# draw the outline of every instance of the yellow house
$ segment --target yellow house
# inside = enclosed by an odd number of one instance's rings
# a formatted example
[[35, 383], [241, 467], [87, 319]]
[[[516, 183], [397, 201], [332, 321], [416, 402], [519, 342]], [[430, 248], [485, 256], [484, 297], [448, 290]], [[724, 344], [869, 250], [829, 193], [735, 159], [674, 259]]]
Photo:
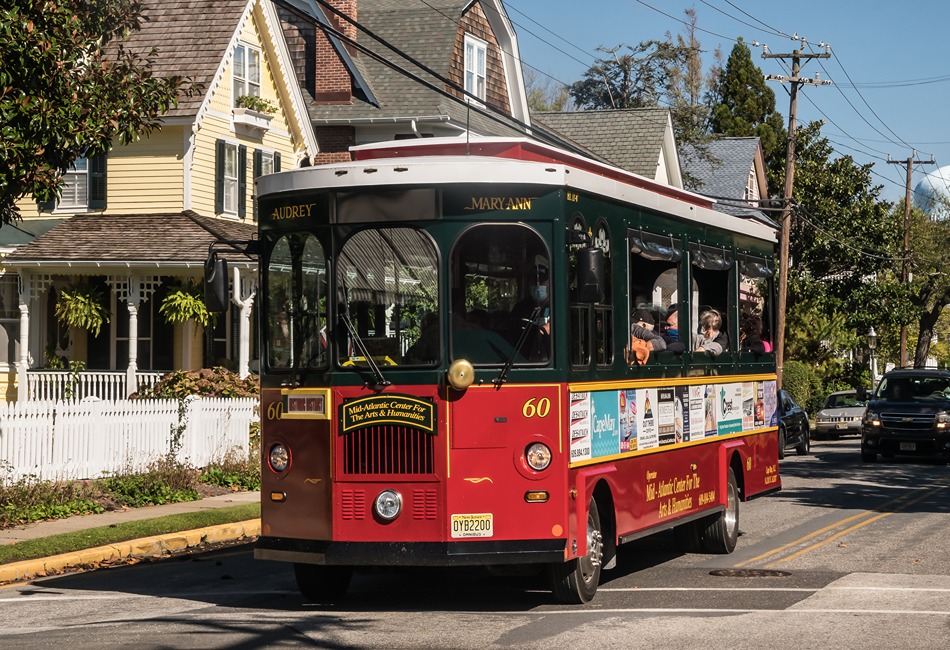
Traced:
[[[127, 48], [145, 54], [155, 47], [154, 74], [189, 76], [201, 90], [164, 116], [161, 130], [126, 146], [115, 144], [107, 154], [77, 161], [67, 173], [65, 187], [54, 205], [21, 204], [22, 222], [0, 232], [0, 391], [8, 400], [40, 396], [43, 381], [51, 383], [54, 369], [78, 360], [89, 369], [82, 375], [117, 382], [119, 398], [168, 370], [228, 365], [245, 376], [257, 357], [250, 324], [256, 288], [256, 260], [236, 252], [229, 259], [233, 282], [231, 308], [207, 329], [193, 322], [171, 326], [159, 311], [164, 300], [192, 282], [200, 283], [210, 242], [223, 240], [242, 241], [255, 237], [256, 223], [253, 177], [307, 164], [317, 154], [317, 145], [275, 5], [269, 0], [196, 0], [187, 3], [146, 0], [147, 22], [126, 41]], [[54, 314], [65, 296], [100, 298], [110, 316], [98, 333], [63, 326]]]

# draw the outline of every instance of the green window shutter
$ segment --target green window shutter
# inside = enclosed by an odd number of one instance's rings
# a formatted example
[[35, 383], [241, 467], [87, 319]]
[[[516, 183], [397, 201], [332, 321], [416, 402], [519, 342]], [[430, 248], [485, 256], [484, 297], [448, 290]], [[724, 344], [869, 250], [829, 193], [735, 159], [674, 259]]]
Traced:
[[242, 219], [246, 217], [247, 168], [247, 147], [244, 145], [239, 145], [238, 150], [238, 216]]
[[274, 152], [274, 173], [281, 171], [281, 156], [280, 152]]
[[215, 170], [215, 213], [219, 214], [224, 212], [224, 177], [226, 150], [226, 144], [224, 140], [220, 139], [216, 141]]
[[102, 153], [92, 157], [89, 161], [89, 207], [92, 209], [105, 209], [107, 206], [107, 153]]
[[261, 176], [262, 170], [262, 151], [255, 149], [253, 156], [253, 178], [257, 178]]

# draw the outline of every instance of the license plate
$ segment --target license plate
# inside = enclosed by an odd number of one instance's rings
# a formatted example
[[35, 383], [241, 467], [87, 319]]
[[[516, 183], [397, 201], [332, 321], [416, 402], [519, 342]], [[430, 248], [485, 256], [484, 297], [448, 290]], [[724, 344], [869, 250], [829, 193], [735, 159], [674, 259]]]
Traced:
[[916, 443], [912, 442], [900, 442], [900, 451], [916, 451]]
[[490, 512], [485, 514], [453, 514], [451, 517], [451, 538], [468, 538], [493, 537], [493, 516]]
[[836, 428], [839, 429], [846, 429], [848, 425], [846, 424], [848, 423], [840, 422], [836, 424]]

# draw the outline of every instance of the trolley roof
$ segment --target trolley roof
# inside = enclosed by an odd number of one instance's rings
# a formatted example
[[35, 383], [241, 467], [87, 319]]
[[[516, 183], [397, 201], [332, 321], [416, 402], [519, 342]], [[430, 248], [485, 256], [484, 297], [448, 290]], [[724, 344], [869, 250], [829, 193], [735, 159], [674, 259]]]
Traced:
[[296, 169], [257, 178], [258, 196], [325, 189], [334, 190], [388, 186], [414, 186], [456, 184], [527, 184], [557, 186], [574, 189], [689, 220], [771, 241], [776, 241], [776, 229], [755, 220], [734, 216], [713, 210], [714, 200], [698, 194], [663, 184], [625, 170], [525, 138], [428, 138], [362, 145], [351, 148], [354, 161]]

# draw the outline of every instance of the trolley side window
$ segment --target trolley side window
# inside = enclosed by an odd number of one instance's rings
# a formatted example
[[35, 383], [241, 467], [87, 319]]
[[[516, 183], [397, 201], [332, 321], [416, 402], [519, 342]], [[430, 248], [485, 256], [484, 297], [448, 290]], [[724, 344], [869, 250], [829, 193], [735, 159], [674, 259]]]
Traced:
[[264, 280], [267, 299], [266, 312], [266, 357], [269, 368], [322, 368], [327, 366], [326, 312], [327, 306], [327, 265], [323, 247], [317, 238], [307, 233], [282, 235], [274, 244], [270, 252]]
[[[652, 323], [654, 333], [662, 336], [665, 342], [664, 349], [683, 349], [689, 344], [686, 327], [680, 326], [676, 318], [681, 302], [680, 294], [681, 262], [683, 258], [682, 241], [671, 234], [658, 234], [637, 230], [628, 232], [630, 254], [629, 305], [628, 314], [629, 320], [626, 341], [630, 340], [630, 328], [634, 323], [634, 318], [643, 318], [641, 309], [650, 315], [644, 322]], [[666, 356], [651, 354], [650, 358], [663, 358]], [[681, 341], [687, 341], [676, 346]]]
[[704, 350], [710, 358], [716, 359], [735, 351], [737, 338], [736, 333], [738, 323], [730, 322], [730, 317], [734, 312], [730, 289], [733, 285], [733, 275], [734, 259], [730, 248], [710, 246], [691, 242], [689, 247], [692, 275], [692, 287], [690, 323], [692, 332], [696, 333], [693, 349], [697, 350], [703, 341], [711, 341], [717, 345]]

